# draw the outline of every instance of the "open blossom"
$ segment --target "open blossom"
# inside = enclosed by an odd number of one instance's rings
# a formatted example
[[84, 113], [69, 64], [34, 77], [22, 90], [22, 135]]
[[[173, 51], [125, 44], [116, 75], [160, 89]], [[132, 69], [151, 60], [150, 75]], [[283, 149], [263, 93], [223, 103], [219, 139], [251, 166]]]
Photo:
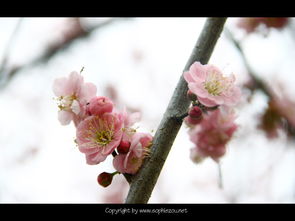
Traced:
[[132, 137], [130, 141], [130, 145], [129, 152], [125, 154], [120, 154], [116, 156], [113, 160], [113, 165], [115, 169], [122, 173], [135, 174], [138, 170], [142, 164], [143, 160], [149, 152], [149, 149], [151, 145], [152, 140], [152, 136], [149, 134], [136, 132]]
[[76, 134], [77, 138], [76, 140], [80, 151], [86, 155], [86, 163], [92, 165], [97, 164], [105, 160], [108, 155], [111, 154], [120, 143], [123, 133], [122, 129], [124, 120], [123, 115], [119, 113], [105, 113], [100, 116], [89, 116], [78, 125]]
[[95, 96], [97, 90], [95, 85], [91, 83], [85, 83], [82, 75], [76, 72], [71, 72], [69, 77], [65, 77], [59, 78], [54, 81], [53, 88], [54, 93], [57, 98], [59, 110], [58, 115], [59, 122], [63, 125], [67, 125], [73, 120], [76, 126], [77, 126], [80, 121], [85, 118], [85, 110], [87, 102], [93, 97]]
[[227, 76], [223, 76], [222, 72], [216, 67], [212, 65], [203, 65], [199, 62], [194, 62], [190, 68], [188, 72], [184, 72], [184, 77], [188, 84], [189, 90], [196, 95], [199, 101], [204, 105], [208, 107], [212, 107], [218, 105], [226, 105], [231, 106], [236, 104], [239, 100], [241, 93], [239, 88], [235, 84], [234, 86], [235, 79], [234, 75]]
[[204, 116], [204, 118], [201, 123], [191, 130], [189, 132], [190, 139], [195, 145], [196, 150], [191, 151], [191, 157], [195, 162], [199, 162], [201, 158], [210, 157], [216, 161], [225, 154], [226, 150], [226, 145], [229, 141], [236, 130], [238, 126], [234, 123], [235, 117], [234, 112], [229, 109], [219, 109], [209, 113], [209, 114]]
[[127, 142], [128, 141], [130, 140], [133, 135], [136, 131], [134, 128], [132, 128], [133, 125], [140, 120], [141, 116], [141, 113], [139, 112], [128, 113], [125, 108], [122, 113], [124, 121], [123, 126], [123, 135], [122, 140]]

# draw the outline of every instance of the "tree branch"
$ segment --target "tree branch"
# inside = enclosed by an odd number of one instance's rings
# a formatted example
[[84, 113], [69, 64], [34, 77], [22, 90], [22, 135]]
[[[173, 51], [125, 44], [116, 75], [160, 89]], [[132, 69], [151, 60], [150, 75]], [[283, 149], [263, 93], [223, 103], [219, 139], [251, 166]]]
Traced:
[[[158, 128], [154, 137], [150, 155], [144, 162], [142, 166], [136, 175], [132, 179], [129, 192], [125, 203], [147, 203], [150, 197], [170, 150], [173, 143], [182, 123], [179, 119], [179, 117], [184, 115], [188, 110], [191, 101], [187, 97], [187, 93], [188, 87], [182, 73], [179, 81]], [[216, 43], [223, 29], [226, 19], [227, 18], [208, 18], [205, 24], [197, 42], [185, 66], [184, 70], [186, 71], [195, 61], [199, 61], [203, 64], [207, 63], [212, 53]]]

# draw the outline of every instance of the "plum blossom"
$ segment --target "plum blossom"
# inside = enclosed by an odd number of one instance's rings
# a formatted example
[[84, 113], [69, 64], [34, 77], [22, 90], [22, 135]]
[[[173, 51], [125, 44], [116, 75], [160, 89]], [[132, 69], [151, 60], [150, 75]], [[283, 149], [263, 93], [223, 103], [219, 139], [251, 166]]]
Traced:
[[140, 112], [136, 112], [130, 113], [124, 108], [124, 110], [122, 112], [123, 117], [124, 121], [123, 126], [123, 132], [122, 141], [128, 142], [136, 131], [137, 130], [131, 127], [133, 127], [135, 123], [139, 121], [141, 117], [141, 113]]
[[238, 126], [234, 123], [235, 115], [232, 109], [226, 108], [221, 108], [214, 111], [210, 112], [206, 115], [204, 115], [203, 119], [200, 124], [195, 127], [189, 131], [190, 140], [196, 145], [191, 151], [191, 159], [195, 162], [200, 162], [202, 158], [209, 157], [216, 161], [225, 154], [226, 150], [226, 145], [229, 141], [236, 130]]
[[77, 128], [76, 137], [77, 137], [76, 141], [78, 145], [80, 152], [85, 153], [86, 159], [87, 164], [91, 165], [98, 164], [106, 159], [107, 156], [112, 153], [115, 149], [120, 143], [122, 138], [123, 132], [122, 128], [123, 128], [124, 119], [122, 113], [105, 113], [99, 116], [97, 115], [88, 117], [79, 124]]
[[152, 139], [153, 139], [151, 135], [147, 133], [142, 133], [136, 132], [138, 133], [134, 133], [130, 141], [130, 145], [129, 152], [125, 154], [120, 154], [116, 156], [113, 160], [113, 165], [116, 170], [122, 173], [135, 174], [138, 170], [140, 167], [142, 163], [144, 158], [148, 155], [149, 151], [149, 149], [152, 143]]
[[199, 62], [194, 62], [191, 66], [187, 72], [184, 72], [184, 79], [187, 81], [189, 90], [197, 96], [199, 102], [208, 107], [213, 107], [219, 105], [223, 105], [232, 106], [236, 104], [239, 100], [241, 93], [240, 89], [234, 85], [235, 79], [234, 75], [227, 76], [223, 76], [222, 72], [216, 67], [212, 65], [203, 65]]
[[66, 125], [68, 124], [73, 120], [76, 127], [82, 119], [83, 120], [86, 116], [86, 110], [85, 112], [87, 102], [93, 97], [95, 96], [97, 90], [95, 85], [91, 83], [85, 83], [82, 75], [74, 71], [75, 72], [71, 72], [69, 76], [56, 79], [53, 84], [53, 89], [52, 87], [54, 93], [57, 98], [59, 110], [58, 114], [58, 118], [61, 124]]

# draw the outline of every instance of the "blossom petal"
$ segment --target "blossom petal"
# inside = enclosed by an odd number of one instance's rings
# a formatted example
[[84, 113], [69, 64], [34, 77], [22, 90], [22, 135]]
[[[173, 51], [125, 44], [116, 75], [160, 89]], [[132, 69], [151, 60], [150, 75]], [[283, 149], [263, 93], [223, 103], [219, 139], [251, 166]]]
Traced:
[[188, 72], [185, 72], [184, 71], [183, 76], [187, 83], [190, 83], [195, 81], [193, 77], [192, 77], [190, 72], [186, 71]]
[[65, 91], [65, 86], [67, 82], [67, 78], [65, 77], [61, 77], [63, 78], [59, 78], [55, 79], [53, 84], [52, 89], [55, 95], [56, 96], [58, 97], [66, 94]]
[[239, 100], [241, 96], [241, 92], [239, 88], [237, 87], [233, 87], [231, 91], [231, 92], [232, 93], [227, 96], [223, 96], [224, 100], [226, 105], [232, 106], [238, 103]]
[[189, 71], [191, 74], [191, 75], [194, 79], [199, 78], [201, 80], [205, 80], [206, 78], [206, 70], [208, 65], [203, 65], [199, 62], [197, 62], [193, 63], [190, 67]]
[[206, 98], [198, 97], [198, 100], [204, 105], [208, 107], [213, 107], [219, 104], [217, 104], [217, 103], [211, 100]]
[[65, 90], [67, 95], [71, 95], [75, 93], [78, 94], [79, 94], [80, 90], [81, 90], [81, 86], [83, 83], [84, 82], [83, 77], [82, 75], [75, 71], [74, 71], [72, 72], [71, 72], [67, 80], [67, 82], [65, 86]]
[[75, 100], [72, 102], [71, 109], [77, 116], [80, 112], [80, 105], [78, 101], [76, 100]]
[[81, 100], [82, 101], [86, 103], [92, 99], [92, 98], [96, 96], [97, 90], [96, 86], [92, 83], [84, 83], [81, 87], [80, 94], [79, 92], [79, 97]]
[[189, 89], [195, 94], [199, 97], [204, 97], [202, 98], [208, 97], [209, 94], [208, 93], [206, 89], [204, 89], [203, 85], [200, 83], [189, 83], [188, 86]]
[[116, 156], [115, 156], [113, 160], [113, 165], [116, 170], [122, 173], [126, 173], [126, 170], [124, 166], [124, 161], [126, 157], [126, 155], [124, 154], [120, 154]]
[[90, 165], [94, 165], [99, 164], [99, 163], [104, 161], [105, 160], [107, 156], [105, 155], [101, 155], [98, 151], [97, 153], [93, 153], [93, 154], [86, 155], [86, 163]]
[[62, 125], [68, 125], [71, 121], [73, 119], [73, 115], [72, 113], [67, 111], [62, 110], [58, 112], [58, 119]]

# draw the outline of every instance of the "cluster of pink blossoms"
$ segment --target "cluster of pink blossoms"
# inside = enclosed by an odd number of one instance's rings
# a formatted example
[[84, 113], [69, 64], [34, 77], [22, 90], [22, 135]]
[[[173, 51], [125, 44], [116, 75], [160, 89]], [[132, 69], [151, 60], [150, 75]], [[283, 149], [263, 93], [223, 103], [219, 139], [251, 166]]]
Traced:
[[239, 101], [241, 94], [240, 89], [234, 84], [235, 80], [234, 75], [224, 76], [218, 68], [212, 65], [203, 65], [199, 62], [194, 62], [188, 71], [184, 73], [184, 78], [188, 84], [188, 97], [194, 102], [188, 113], [188, 116], [184, 119], [189, 128], [189, 133], [190, 139], [195, 145], [191, 150], [191, 159], [195, 162], [199, 162], [205, 158], [209, 157], [218, 162], [219, 158], [225, 154], [226, 150], [226, 145], [233, 135], [237, 128], [237, 126], [234, 121], [236, 118], [233, 108]]
[[[153, 138], [150, 134], [137, 132], [132, 126], [140, 119], [140, 112], [128, 114], [126, 110], [120, 111], [116, 110], [113, 102], [109, 98], [102, 96], [96, 96], [96, 86], [91, 83], [85, 83], [82, 75], [76, 72], [72, 72], [68, 77], [59, 78], [54, 81], [53, 87], [53, 91], [57, 98], [59, 110], [58, 115], [58, 119], [62, 125], [66, 125], [73, 121], [76, 128], [76, 142], [80, 151], [85, 154], [87, 164], [94, 165], [101, 163], [111, 154], [114, 156], [113, 163], [114, 168], [120, 173], [136, 174], [148, 152]], [[111, 174], [107, 173], [103, 173], [97, 178], [101, 185], [106, 186], [111, 183], [105, 180], [111, 180], [113, 175], [117, 172]]]

